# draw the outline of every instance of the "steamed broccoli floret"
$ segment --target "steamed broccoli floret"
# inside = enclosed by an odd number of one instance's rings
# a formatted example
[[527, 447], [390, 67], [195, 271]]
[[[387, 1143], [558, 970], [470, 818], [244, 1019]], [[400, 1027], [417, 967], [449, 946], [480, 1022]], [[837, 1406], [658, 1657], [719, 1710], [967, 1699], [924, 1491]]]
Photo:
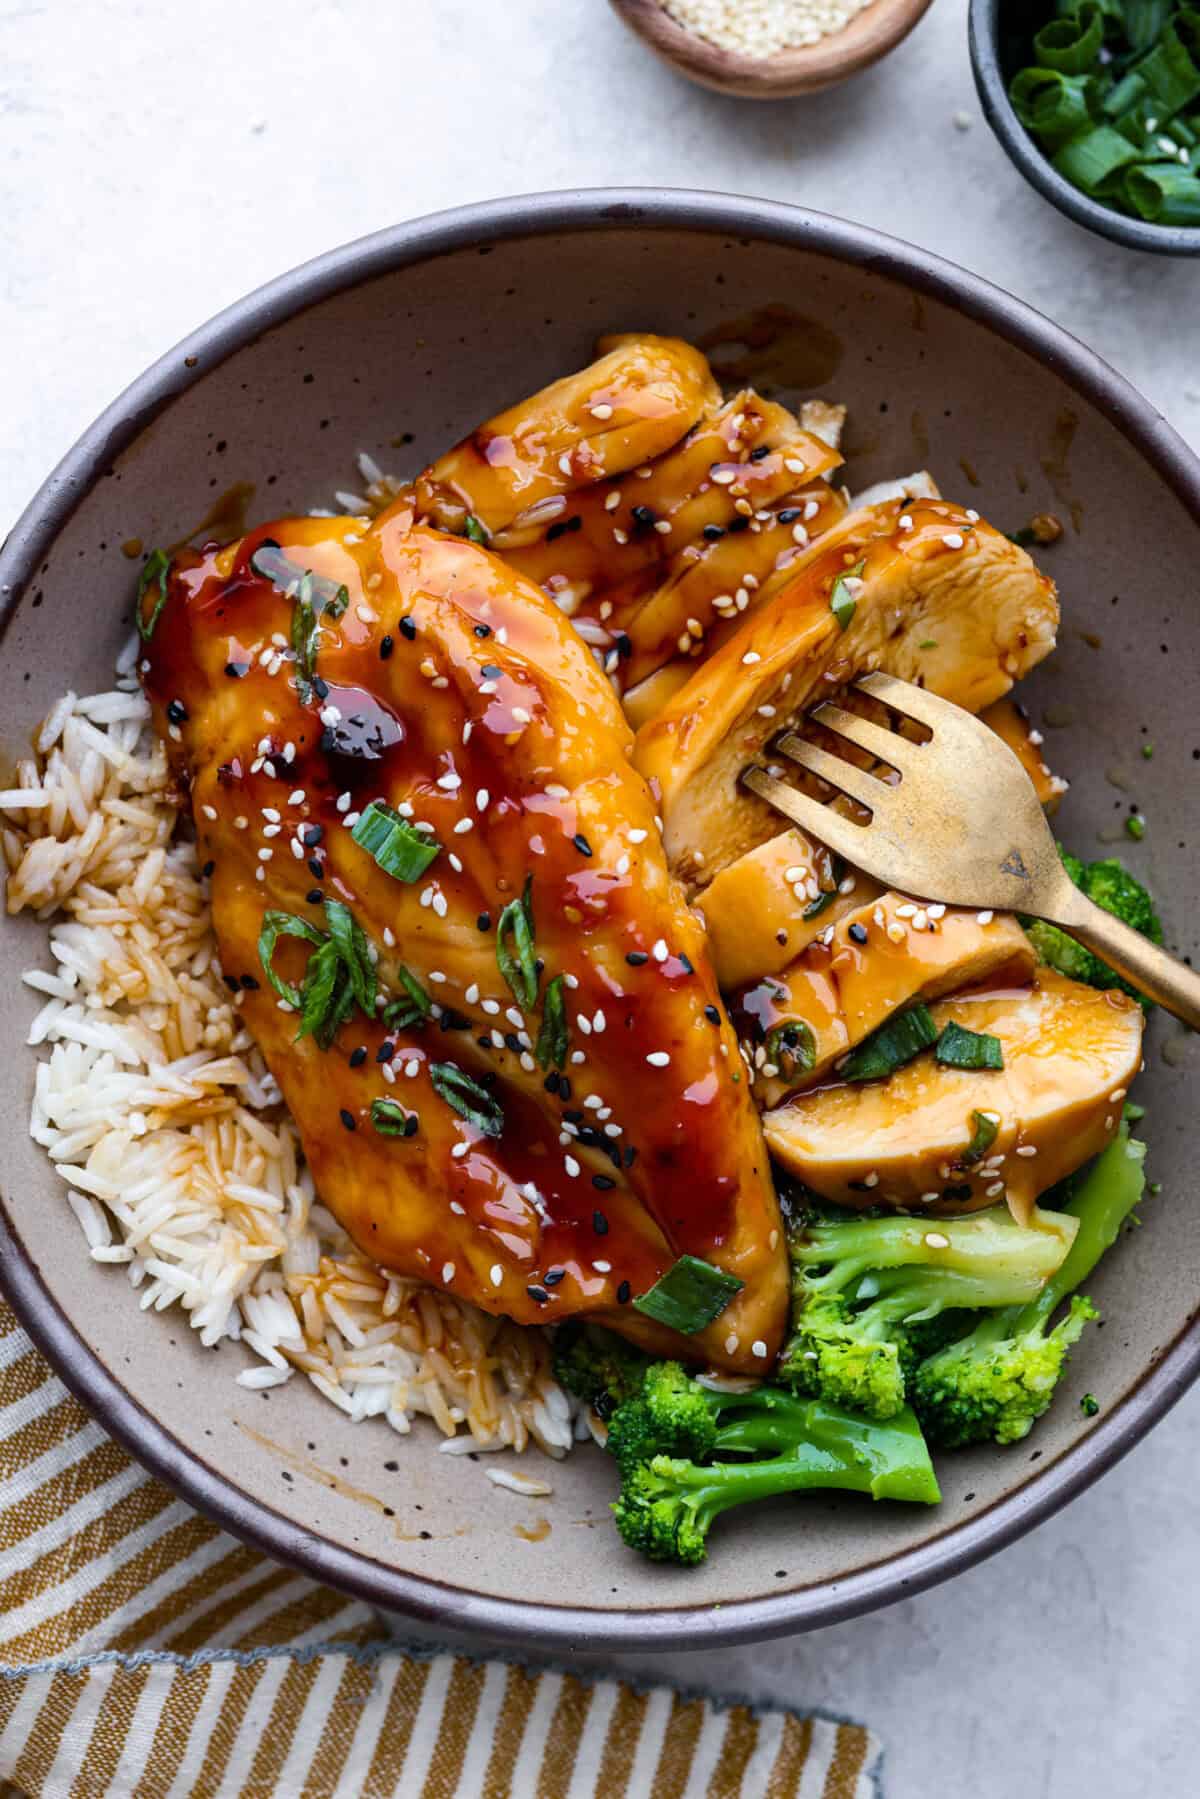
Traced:
[[638, 1391], [651, 1358], [621, 1338], [599, 1326], [570, 1321], [556, 1331], [552, 1351], [553, 1373], [558, 1383], [593, 1407], [600, 1417], [607, 1418], [620, 1403]]
[[[1059, 847], [1059, 852], [1070, 878], [1090, 899], [1156, 943], [1162, 943], [1162, 926], [1148, 892], [1114, 857], [1085, 863]], [[1043, 920], [1023, 919], [1023, 924], [1039, 958], [1063, 975], [1100, 989], [1119, 987], [1148, 1006], [1152, 1003], [1117, 975], [1107, 964], [1056, 926]]]
[[869, 1492], [875, 1497], [937, 1504], [941, 1495], [920, 1429], [910, 1410], [886, 1424], [867, 1422], [816, 1400], [787, 1403], [794, 1430], [788, 1450], [767, 1459], [710, 1463], [658, 1454], [646, 1461], [632, 1461], [623, 1465], [621, 1494], [613, 1508], [619, 1532], [626, 1544], [655, 1560], [693, 1565], [705, 1559], [707, 1534], [717, 1516], [730, 1507], [785, 1493], [830, 1488]]
[[[793, 1331], [780, 1360], [777, 1377], [801, 1393], [822, 1397], [881, 1420], [895, 1416], [905, 1403], [906, 1379], [915, 1364], [940, 1344], [947, 1329], [961, 1330], [963, 1310], [1020, 1305], [1036, 1298], [1068, 1252], [1076, 1225], [1053, 1213], [1039, 1213], [1031, 1227], [1022, 1227], [1001, 1207], [963, 1217], [931, 1221], [894, 1216], [801, 1216], [789, 1228], [793, 1297]], [[937, 1324], [947, 1314], [956, 1314], [947, 1327]]]
[[747, 1455], [784, 1452], [805, 1435], [811, 1416], [809, 1402], [777, 1386], [763, 1385], [750, 1388], [713, 1388], [700, 1384], [676, 1360], [651, 1363], [637, 1393], [624, 1401], [611, 1418], [606, 1446], [624, 1469], [661, 1455], [703, 1460], [715, 1454]]
[[1061, 1323], [1048, 1330], [1053, 1312], [1090, 1274], [1143, 1193], [1145, 1145], [1129, 1139], [1124, 1125], [1118, 1137], [1072, 1188], [1064, 1210], [1078, 1219], [1078, 1230], [1067, 1257], [1034, 1302], [987, 1316], [966, 1336], [937, 1352], [918, 1367], [909, 1389], [919, 1416], [934, 1443], [951, 1448], [990, 1439], [1002, 1444], [1020, 1441], [1048, 1408], [1064, 1368], [1066, 1352], [1098, 1312], [1090, 1300], [1076, 1295]]

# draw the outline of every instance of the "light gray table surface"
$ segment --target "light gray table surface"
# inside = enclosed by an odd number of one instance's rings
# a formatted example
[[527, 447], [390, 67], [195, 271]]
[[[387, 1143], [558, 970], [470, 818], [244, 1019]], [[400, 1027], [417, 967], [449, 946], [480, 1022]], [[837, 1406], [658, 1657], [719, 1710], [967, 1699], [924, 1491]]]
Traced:
[[[896, 233], [978, 271], [1055, 317], [1129, 376], [1200, 446], [1200, 264], [1138, 256], [1098, 240], [1058, 216], [1013, 172], [980, 116], [966, 55], [965, 0], [942, 0], [888, 63], [829, 95], [760, 107], [704, 93], [666, 72], [620, 28], [603, 0], [200, 0], [0, 0], [0, 530], [8, 526], [57, 457], [110, 398], [170, 343], [249, 287], [330, 246], [411, 215], [497, 194], [606, 183], [716, 187], [810, 205]], [[731, 1650], [620, 1659], [624, 1669], [863, 1717], [885, 1738], [888, 1799], [1184, 1798], [1197, 1792], [1200, 1526], [1193, 1485], [1200, 1446], [1200, 1394], [1192, 1393], [1124, 1463], [1068, 1510], [980, 1568], [883, 1613], [807, 1636]]]

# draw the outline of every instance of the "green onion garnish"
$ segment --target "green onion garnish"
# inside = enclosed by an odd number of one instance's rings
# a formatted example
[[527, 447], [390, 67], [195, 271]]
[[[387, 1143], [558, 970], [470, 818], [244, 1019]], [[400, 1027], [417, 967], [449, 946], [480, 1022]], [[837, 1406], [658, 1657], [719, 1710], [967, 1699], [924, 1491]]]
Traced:
[[490, 534], [480, 520], [473, 513], [466, 516], [463, 534], [472, 542], [485, 546], [490, 540]]
[[258, 943], [259, 958], [269, 983], [278, 995], [298, 1010], [303, 1006], [300, 990], [284, 980], [273, 970], [272, 959], [279, 936], [294, 936], [320, 947], [326, 940], [325, 934], [301, 917], [279, 910], [268, 910], [263, 917]]
[[1200, 14], [1181, 0], [1057, 0], [1056, 16], [1031, 38], [1032, 62], [1015, 76], [1008, 91], [1018, 117], [1046, 152], [1054, 167], [1077, 188], [1116, 212], [1158, 224], [1200, 226]]
[[840, 857], [831, 858], [830, 877], [833, 882], [833, 886], [822, 891], [803, 911], [801, 917], [806, 920], [819, 916], [829, 907], [838, 896], [839, 888], [845, 873], [845, 864]]
[[978, 1110], [973, 1110], [971, 1116], [973, 1127], [973, 1135], [966, 1149], [956, 1160], [963, 1165], [973, 1165], [982, 1159], [995, 1142], [999, 1129], [999, 1119], [996, 1115]]
[[455, 1112], [473, 1124], [488, 1137], [495, 1138], [502, 1134], [504, 1126], [503, 1110], [496, 1099], [455, 1064], [447, 1062], [431, 1064], [430, 1077], [435, 1090]]
[[854, 616], [856, 608], [856, 599], [850, 591], [848, 582], [861, 579], [865, 566], [865, 558], [858, 561], [852, 568], [839, 575], [834, 582], [830, 594], [830, 609], [843, 633], [848, 628]]
[[919, 1002], [891, 1018], [852, 1050], [837, 1070], [847, 1081], [860, 1081], [887, 1077], [937, 1040], [938, 1032], [929, 1009]]
[[301, 567], [289, 559], [274, 540], [264, 540], [251, 555], [249, 565], [254, 573], [267, 580], [294, 604], [290, 640], [298, 671], [296, 684], [302, 699], [306, 701], [311, 697], [319, 632], [317, 609], [334, 620], [341, 617], [349, 603], [349, 592], [345, 585]]
[[373, 1100], [370, 1109], [371, 1124], [380, 1135], [406, 1138], [415, 1134], [419, 1126], [418, 1114], [408, 1111], [392, 1098], [381, 1097]]
[[376, 967], [370, 957], [368, 942], [362, 928], [344, 903], [334, 900], [325, 900], [324, 907], [330, 934], [348, 971], [355, 998], [367, 1017], [373, 1016], [377, 989]]
[[740, 1279], [694, 1256], [683, 1254], [650, 1290], [632, 1301], [635, 1309], [668, 1328], [685, 1335], [697, 1334], [717, 1318], [744, 1284]]
[[527, 877], [521, 897], [508, 903], [501, 913], [497, 924], [496, 955], [500, 972], [524, 1011], [528, 1012], [536, 1005], [539, 982], [534, 945], [534, 924], [531, 899], [532, 877]]
[[[137, 586], [135, 616], [138, 632], [143, 641], [149, 641], [153, 636], [158, 620], [167, 600], [170, 565], [170, 558], [164, 551], [157, 549], [150, 553], [141, 571]], [[143, 622], [143, 604], [146, 593], [154, 583], [159, 589], [148, 621]]]
[[565, 978], [560, 973], [548, 983], [544, 993], [542, 1021], [535, 1047], [535, 1055], [540, 1066], [562, 1068], [566, 1063], [569, 1041], [565, 1004]]
[[419, 830], [383, 801], [373, 799], [362, 812], [351, 830], [352, 839], [367, 851], [385, 873], [402, 882], [411, 883], [419, 879], [436, 858], [442, 846], [438, 840], [427, 833]]
[[1002, 1046], [999, 1038], [989, 1033], [977, 1033], [951, 1020], [944, 1028], [937, 1042], [935, 1052], [936, 1060], [943, 1066], [966, 1070], [1001, 1070], [1004, 1066]]
[[783, 1077], [787, 1079], [809, 1072], [815, 1064], [816, 1046], [812, 1029], [803, 1021], [793, 1020], [772, 1028], [765, 1038], [766, 1064], [775, 1066]]
[[431, 1014], [432, 1004], [429, 996], [418, 981], [405, 966], [401, 965], [397, 971], [400, 982], [405, 990], [406, 998], [398, 998], [387, 1005], [382, 1014], [384, 1025], [390, 1031], [399, 1030], [424, 1020]]

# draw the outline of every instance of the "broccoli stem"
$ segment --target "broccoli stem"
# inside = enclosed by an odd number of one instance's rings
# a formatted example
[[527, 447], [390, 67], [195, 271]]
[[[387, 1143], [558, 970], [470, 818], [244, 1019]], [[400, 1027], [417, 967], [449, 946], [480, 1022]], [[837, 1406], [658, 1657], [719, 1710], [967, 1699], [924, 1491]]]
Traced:
[[1078, 1221], [1075, 1237], [1064, 1261], [1026, 1311], [1029, 1318], [1045, 1318], [1088, 1278], [1104, 1254], [1113, 1246], [1126, 1219], [1140, 1200], [1145, 1186], [1144, 1164], [1146, 1144], [1129, 1136], [1127, 1124], [1122, 1123], [1117, 1137], [1097, 1159], [1072, 1180], [1070, 1192], [1062, 1211]]
[[[932, 1299], [943, 1273], [970, 1277], [983, 1288], [993, 1281], [1004, 1297], [999, 1300], [979, 1299], [976, 1304], [1005, 1303], [1013, 1283], [1040, 1287], [1066, 1256], [1077, 1227], [1056, 1213], [1035, 1210], [1030, 1225], [1021, 1225], [1001, 1206], [958, 1217], [933, 1221], [896, 1216], [816, 1222], [793, 1233], [789, 1246], [795, 1270], [807, 1290], [845, 1289], [850, 1283], [874, 1271], [917, 1266], [929, 1272]], [[828, 1266], [826, 1275], [808, 1272]]]

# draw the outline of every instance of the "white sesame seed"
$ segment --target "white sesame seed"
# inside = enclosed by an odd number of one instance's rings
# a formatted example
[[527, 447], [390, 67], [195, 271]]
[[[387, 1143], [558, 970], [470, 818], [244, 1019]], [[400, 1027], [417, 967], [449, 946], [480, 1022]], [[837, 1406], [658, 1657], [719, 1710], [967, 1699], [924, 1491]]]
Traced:
[[655, 960], [661, 963], [667, 959], [669, 954], [669, 949], [664, 939], [660, 938], [654, 944], [651, 952]]
[[586, 1015], [580, 1014], [576, 1018], [576, 1022], [577, 1026], [584, 1036], [590, 1036], [592, 1032], [592, 1025], [590, 1020]]
[[405, 1065], [404, 1072], [407, 1078], [416, 1078], [420, 1071], [420, 1062], [416, 1060], [411, 1060]]
[[288, 800], [288, 804], [293, 807], [304, 803], [306, 796], [306, 791], [303, 789], [297, 789], [290, 794]]
[[571, 1051], [570, 1061], [574, 1066], [582, 1065], [586, 1060], [585, 1053], [579, 1050]]
[[352, 802], [352, 797], [351, 793], [347, 791], [339, 795], [335, 803], [338, 813], [345, 813], [350, 809]]
[[977, 912], [977, 923], [983, 926], [987, 926], [993, 921], [994, 913], [990, 908]]
[[454, 1278], [455, 1270], [455, 1263], [448, 1262], [443, 1265], [442, 1272], [442, 1279], [444, 1284], [450, 1284]]
[[474, 822], [470, 817], [465, 817], [456, 822], [453, 828], [455, 834], [463, 835], [469, 832], [473, 829]]
[[270, 848], [260, 848], [257, 853], [258, 858], [262, 863], [271, 860], [274, 851]]
[[512, 718], [517, 724], [524, 725], [529, 725], [532, 721], [532, 716], [525, 708], [514, 706], [512, 709]]
[[766, 1342], [760, 1339], [756, 1339], [752, 1344], [751, 1349], [754, 1356], [759, 1359], [766, 1359], [768, 1352]]
[[606, 403], [601, 402], [592, 404], [589, 408], [594, 418], [602, 422], [609, 420], [613, 415], [613, 407]]
[[569, 1177], [573, 1178], [577, 1178], [581, 1171], [580, 1163], [572, 1156], [568, 1155], [564, 1157], [564, 1167]]
[[211, 820], [216, 820], [218, 816], [217, 810], [209, 804], [204, 804], [201, 809], [204, 816]]
[[950, 1247], [950, 1239], [940, 1232], [930, 1232], [925, 1234], [923, 1239], [926, 1246], [935, 1249], [941, 1249]]
[[1002, 1180], [998, 1180], [987, 1185], [985, 1192], [988, 1197], [997, 1197], [1005, 1191], [1005, 1182]]
[[606, 511], [610, 512], [616, 510], [620, 503], [620, 494], [619, 490], [613, 490], [606, 496], [604, 504]]
[[648, 833], [645, 829], [635, 828], [628, 831], [628, 839], [631, 844], [639, 845], [646, 840]]
[[1018, 1157], [1027, 1158], [1032, 1158], [1037, 1156], [1038, 1152], [1036, 1146], [1027, 1144], [1018, 1146], [1015, 1153]]
[[493, 1286], [498, 1287], [502, 1284], [503, 1278], [503, 1270], [499, 1264], [493, 1264], [490, 1270], [490, 1278]]
[[439, 891], [434, 894], [432, 901], [432, 908], [437, 916], [444, 918], [447, 914], [448, 910], [448, 903], [444, 894]]
[[761, 661], [761, 657], [759, 653], [755, 651], [748, 651], [741, 658], [742, 665], [747, 666], [753, 666]]
[[955, 550], [962, 548], [965, 540], [961, 534], [956, 532], [944, 534], [943, 541], [948, 548]]
[[658, 1051], [649, 1053], [646, 1057], [646, 1062], [653, 1067], [661, 1068], [670, 1065], [671, 1057], [667, 1052]]
[[450, 770], [437, 778], [437, 786], [445, 791], [452, 792], [458, 789], [461, 785], [461, 776]]
[[611, 1273], [612, 1264], [606, 1260], [597, 1260], [592, 1262], [591, 1266], [594, 1271], [603, 1274]]
[[462, 1159], [468, 1152], [469, 1146], [466, 1142], [460, 1141], [453, 1146], [450, 1152], [453, 1159]]
[[738, 1347], [739, 1339], [736, 1333], [731, 1333], [725, 1338], [724, 1347], [727, 1354], [731, 1355], [735, 1353]]
[[440, 970], [431, 970], [428, 974], [428, 978], [431, 983], [438, 984], [444, 984], [447, 978], [446, 974]]

